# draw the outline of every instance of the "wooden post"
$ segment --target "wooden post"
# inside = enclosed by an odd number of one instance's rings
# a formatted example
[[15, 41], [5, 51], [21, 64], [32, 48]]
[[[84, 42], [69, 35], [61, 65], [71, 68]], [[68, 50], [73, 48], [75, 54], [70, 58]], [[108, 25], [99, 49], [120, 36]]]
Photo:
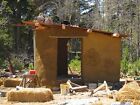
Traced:
[[35, 66], [35, 62], [36, 50], [36, 37], [35, 39], [36, 35], [36, 30], [34, 30], [33, 35], [33, 47], [34, 51], [33, 49], [34, 53], [34, 71], [36, 69]]

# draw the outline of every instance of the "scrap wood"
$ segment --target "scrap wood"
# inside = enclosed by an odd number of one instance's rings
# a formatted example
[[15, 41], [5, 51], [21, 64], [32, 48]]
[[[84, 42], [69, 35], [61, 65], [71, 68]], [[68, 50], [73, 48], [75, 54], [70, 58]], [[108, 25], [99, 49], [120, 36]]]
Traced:
[[109, 91], [109, 88], [106, 82], [105, 80], [104, 83], [92, 91], [95, 93], [100, 90], [104, 90]]
[[77, 84], [72, 82], [69, 80], [66, 82], [71, 85], [72, 87], [72, 85], [75, 86], [79, 87], [80, 85]]
[[104, 83], [96, 88], [97, 89], [92, 90], [90, 96], [91, 96], [95, 93], [101, 90], [105, 90], [107, 93], [108, 95], [110, 92], [110, 90], [105, 80]]
[[74, 75], [69, 65], [68, 68], [71, 74]]
[[79, 91], [83, 91], [87, 90], [87, 86], [82, 86], [72, 82], [69, 80], [68, 79], [67, 83], [69, 86], [70, 92]]
[[74, 91], [83, 91], [87, 90], [87, 86], [79, 86], [77, 87], [72, 87], [71, 89]]
[[69, 80], [68, 79], [67, 83], [70, 89], [71, 87], [72, 89], [71, 81]]

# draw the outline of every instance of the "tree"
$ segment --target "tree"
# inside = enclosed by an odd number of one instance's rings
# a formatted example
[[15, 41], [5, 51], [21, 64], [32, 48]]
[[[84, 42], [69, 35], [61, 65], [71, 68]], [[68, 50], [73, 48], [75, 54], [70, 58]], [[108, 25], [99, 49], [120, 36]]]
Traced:
[[[16, 24], [20, 24], [23, 21], [30, 20], [34, 18], [34, 8], [35, 8], [31, 1], [25, 0], [1, 0], [0, 3], [1, 3], [0, 8], [0, 25], [2, 28], [0, 30], [1, 49], [1, 57], [5, 58], [6, 57], [9, 63], [11, 68], [14, 68], [11, 66], [12, 64], [12, 56], [13, 54], [17, 56], [19, 55], [20, 56], [25, 52], [27, 53], [26, 49], [30, 46], [33, 48], [33, 44], [29, 42], [32, 42], [32, 33], [31, 28], [27, 27], [20, 27], [20, 28], [16, 26]], [[13, 73], [15, 72], [13, 71], [12, 71]], [[4, 53], [4, 57], [3, 55]]]
[[12, 64], [10, 58], [10, 54], [12, 43], [12, 37], [8, 34], [8, 30], [6, 28], [4, 24], [5, 23], [5, 19], [0, 16], [0, 24], [1, 28], [0, 33], [0, 50], [1, 48], [0, 55], [0, 65], [2, 65], [3, 64], [5, 59], [9, 62], [9, 68], [10, 66], [9, 70], [11, 71], [11, 73], [15, 74], [15, 72], [14, 72]]

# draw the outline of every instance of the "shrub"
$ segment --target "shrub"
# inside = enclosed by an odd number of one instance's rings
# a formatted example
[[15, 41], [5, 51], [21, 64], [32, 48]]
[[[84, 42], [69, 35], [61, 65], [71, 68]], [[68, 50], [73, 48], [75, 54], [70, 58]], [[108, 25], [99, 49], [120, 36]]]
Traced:
[[122, 60], [121, 63], [121, 69], [123, 73], [128, 75], [131, 76], [136, 76], [140, 74], [140, 59], [137, 60], [133, 62], [130, 62]]
[[75, 58], [70, 61], [69, 66], [72, 70], [78, 72], [80, 75], [81, 69], [81, 61], [79, 56], [75, 56]]
[[20, 59], [16, 58], [13, 58], [12, 61], [13, 66], [15, 70], [22, 70], [24, 67], [24, 63], [22, 63]]
[[34, 67], [33, 63], [29, 63], [29, 65], [28, 69], [31, 69], [29, 70], [34, 69]]

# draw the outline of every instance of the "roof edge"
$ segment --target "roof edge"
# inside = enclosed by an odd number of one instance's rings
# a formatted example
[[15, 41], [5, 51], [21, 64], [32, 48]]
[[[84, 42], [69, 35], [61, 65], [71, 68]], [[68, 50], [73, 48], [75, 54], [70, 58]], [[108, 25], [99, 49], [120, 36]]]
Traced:
[[[124, 38], [129, 36], [125, 34], [116, 33], [105, 31], [94, 29], [89, 29], [80, 27], [74, 26], [65, 25], [66, 29], [67, 27], [71, 27], [79, 29], [86, 31], [90, 33], [90, 32], [94, 32], [103, 33], [103, 34], [117, 38]], [[58, 27], [56, 26], [60, 27], [63, 27], [63, 24], [46, 24], [42, 22], [41, 23], [36, 21], [24, 21], [21, 23], [28, 25], [37, 27], [41, 26], [48, 27], [48, 28], [54, 26]], [[90, 30], [90, 31], [89, 32], [89, 30]]]

